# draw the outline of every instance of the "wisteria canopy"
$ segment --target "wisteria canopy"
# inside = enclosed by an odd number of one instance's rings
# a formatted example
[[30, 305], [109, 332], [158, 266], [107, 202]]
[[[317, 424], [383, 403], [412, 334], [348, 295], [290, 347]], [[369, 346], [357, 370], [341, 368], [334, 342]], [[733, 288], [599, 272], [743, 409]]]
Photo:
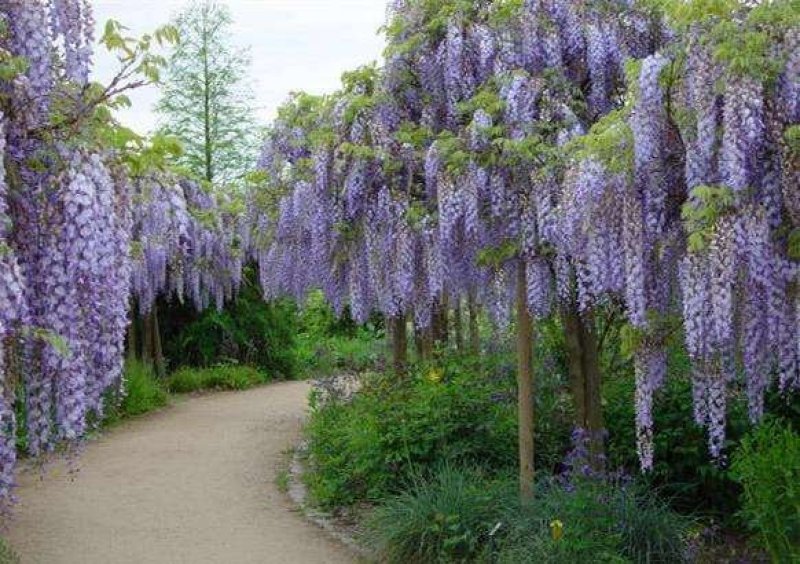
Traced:
[[[795, 0], [751, 4], [722, 0], [654, 2], [540, 0], [536, 1], [394, 0], [389, 7], [385, 59], [344, 76], [342, 90], [330, 96], [295, 95], [283, 108], [268, 133], [253, 189], [245, 197], [227, 196], [161, 167], [141, 165], [170, 143], [136, 144], [109, 116], [120, 87], [89, 83], [95, 24], [87, 0], [0, 0], [0, 422], [0, 497], [10, 499], [16, 456], [15, 402], [25, 402], [28, 449], [35, 456], [80, 439], [102, 410], [106, 390], [121, 385], [126, 330], [134, 311], [147, 312], [160, 294], [220, 307], [238, 290], [245, 262], [258, 262], [265, 299], [289, 294], [299, 300], [319, 287], [336, 310], [363, 322], [374, 311], [429, 327], [434, 310], [447, 300], [476, 299], [499, 327], [509, 325], [519, 270], [524, 269], [526, 305], [536, 318], [566, 307], [585, 315], [613, 303], [626, 311], [626, 346], [636, 362], [637, 435], [643, 468], [653, 466], [653, 395], [667, 376], [666, 342], [682, 334], [694, 367], [695, 421], [708, 428], [710, 454], [721, 456], [725, 433], [726, 398], [733, 387], [745, 389], [753, 421], [762, 417], [765, 391], [774, 381], [783, 391], [800, 384], [800, 8]], [[120, 61], [124, 80], [138, 73], [153, 81], [159, 62], [141, 43]], [[110, 49], [119, 48], [113, 23], [102, 40]], [[163, 30], [145, 42], [170, 39]]]

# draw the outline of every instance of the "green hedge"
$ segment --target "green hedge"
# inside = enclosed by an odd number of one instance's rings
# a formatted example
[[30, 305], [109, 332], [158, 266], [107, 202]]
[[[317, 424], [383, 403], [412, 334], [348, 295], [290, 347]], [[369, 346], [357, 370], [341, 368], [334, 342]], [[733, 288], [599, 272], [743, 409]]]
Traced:
[[226, 365], [207, 368], [181, 368], [170, 376], [167, 381], [168, 390], [173, 393], [187, 393], [205, 390], [243, 390], [267, 383], [272, 379], [265, 373], [250, 366]]

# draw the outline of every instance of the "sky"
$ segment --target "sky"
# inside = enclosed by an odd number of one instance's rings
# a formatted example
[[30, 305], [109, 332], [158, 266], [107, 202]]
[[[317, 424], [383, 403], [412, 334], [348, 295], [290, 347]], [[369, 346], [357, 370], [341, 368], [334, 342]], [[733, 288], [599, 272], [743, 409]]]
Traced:
[[[234, 19], [232, 31], [236, 45], [250, 47], [252, 59], [251, 78], [260, 120], [267, 125], [274, 117], [278, 106], [294, 91], [303, 90], [317, 95], [338, 89], [342, 73], [380, 58], [384, 42], [377, 30], [384, 24], [386, 0], [226, 0]], [[187, 0], [95, 0], [93, 4], [99, 37], [108, 19], [114, 19], [130, 29], [131, 34], [140, 35], [168, 22], [173, 15], [187, 4]], [[131, 94], [132, 108], [120, 112], [119, 117], [124, 124], [143, 134], [153, 130], [158, 120], [151, 109], [158, 98], [157, 87], [147, 87]], [[118, 67], [115, 57], [106, 52], [104, 46], [96, 46], [94, 79], [107, 83]]]

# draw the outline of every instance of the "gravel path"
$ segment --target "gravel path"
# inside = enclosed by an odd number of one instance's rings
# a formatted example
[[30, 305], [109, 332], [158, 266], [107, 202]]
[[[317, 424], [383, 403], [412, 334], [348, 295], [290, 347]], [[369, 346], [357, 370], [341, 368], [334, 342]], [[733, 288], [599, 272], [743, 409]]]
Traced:
[[52, 466], [42, 481], [37, 470], [20, 475], [19, 502], [7, 538], [25, 564], [150, 564], [346, 563], [355, 561], [353, 555], [295, 512], [274, 483], [285, 450], [297, 440], [305, 412], [308, 384], [291, 381], [240, 393], [215, 394], [181, 401], [167, 410], [118, 426], [98, 440], [90, 442], [79, 461], [80, 472], [70, 477], [63, 462]]

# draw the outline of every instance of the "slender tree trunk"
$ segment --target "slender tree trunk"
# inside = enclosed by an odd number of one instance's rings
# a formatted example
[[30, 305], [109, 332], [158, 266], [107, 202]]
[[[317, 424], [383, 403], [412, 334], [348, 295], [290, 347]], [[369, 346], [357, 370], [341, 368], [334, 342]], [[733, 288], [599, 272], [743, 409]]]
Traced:
[[142, 340], [142, 361], [147, 365], [153, 367], [158, 377], [163, 378], [166, 376], [166, 370], [160, 334], [157, 311], [157, 306], [154, 304], [149, 312], [142, 318], [141, 322], [143, 339]]
[[461, 299], [459, 298], [456, 302], [453, 311], [454, 330], [456, 347], [459, 352], [464, 352], [464, 338], [462, 314]]
[[392, 358], [395, 373], [398, 378], [405, 377], [407, 369], [407, 335], [406, 320], [405, 316], [398, 316], [391, 319]]
[[161, 339], [158, 317], [157, 306], [154, 304], [152, 312], [153, 336], [153, 355], [155, 372], [158, 378], [162, 379], [166, 378], [166, 368]]
[[441, 329], [440, 342], [440, 347], [446, 350], [449, 345], [450, 340], [449, 311], [449, 299], [447, 293], [445, 293], [442, 298], [442, 306], [440, 311], [441, 319], [440, 325]]
[[431, 336], [431, 328], [420, 329], [415, 326], [414, 331], [414, 340], [417, 359], [423, 362], [430, 360], [432, 351]]
[[423, 341], [424, 338], [423, 331], [415, 326], [414, 329], [414, 346], [416, 354], [417, 361], [424, 361], [425, 357]]
[[150, 311], [141, 319], [142, 333], [142, 356], [141, 356], [143, 363], [149, 366], [152, 366], [153, 360], [154, 341], [152, 317], [152, 311]]
[[135, 312], [135, 308], [131, 308], [131, 320], [128, 328], [127, 339], [127, 356], [129, 361], [132, 362], [137, 360], [139, 353], [139, 348], [137, 330], [137, 322], [138, 316]]
[[520, 495], [524, 501], [533, 498], [535, 476], [534, 457], [534, 402], [533, 345], [533, 321], [527, 306], [526, 274], [525, 268], [518, 268], [516, 301], [517, 305], [518, 408]]
[[605, 463], [604, 433], [605, 429], [602, 407], [602, 376], [600, 368], [597, 336], [593, 317], [590, 313], [582, 322], [583, 358], [585, 381], [584, 395], [586, 404], [586, 427], [590, 435], [590, 444], [591, 466], [598, 471], [604, 469]]
[[477, 301], [474, 290], [471, 290], [468, 295], [469, 332], [470, 348], [471, 353], [477, 356], [480, 352], [480, 340], [478, 320], [478, 312]]
[[596, 470], [601, 470], [604, 464], [604, 449], [603, 434], [604, 424], [602, 412], [601, 377], [597, 339], [592, 315], [581, 316], [574, 306], [567, 306], [562, 313], [567, 349], [571, 392], [575, 408], [574, 427], [582, 429], [588, 434], [589, 444], [590, 466]]
[[446, 348], [448, 341], [448, 333], [449, 331], [447, 310], [448, 312], [448, 301], [446, 295], [434, 306], [432, 325], [432, 338], [434, 347], [439, 349]]
[[586, 429], [585, 379], [583, 369], [583, 355], [580, 324], [579, 316], [572, 306], [565, 306], [562, 312], [562, 320], [564, 328], [570, 388], [574, 406], [574, 424], [576, 428]]
[[205, 174], [206, 180], [211, 183], [214, 177], [213, 164], [213, 153], [211, 127], [211, 91], [209, 61], [209, 55], [208, 51], [209, 47], [208, 37], [209, 31], [208, 29], [207, 12], [204, 12], [204, 18], [202, 35], [203, 49], [202, 47], [203, 65], [203, 100], [204, 140]]

